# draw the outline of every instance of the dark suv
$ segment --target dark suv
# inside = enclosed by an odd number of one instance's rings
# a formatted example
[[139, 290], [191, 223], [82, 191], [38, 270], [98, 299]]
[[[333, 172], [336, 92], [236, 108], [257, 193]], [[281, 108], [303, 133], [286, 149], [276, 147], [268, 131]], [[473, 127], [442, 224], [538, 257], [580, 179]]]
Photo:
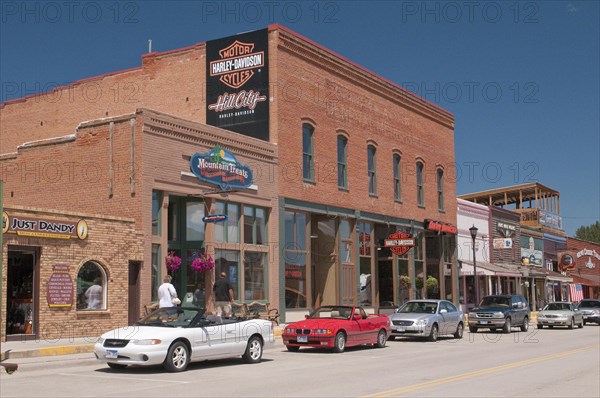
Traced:
[[530, 311], [528, 302], [522, 295], [506, 295], [493, 295], [484, 297], [478, 306], [469, 311], [468, 318], [469, 329], [471, 333], [475, 333], [480, 328], [488, 328], [492, 331], [501, 328], [504, 333], [510, 333], [513, 326], [519, 326], [522, 331], [527, 331], [530, 317]]
[[600, 325], [600, 299], [584, 299], [579, 302], [578, 308], [581, 312], [583, 316], [583, 323], [585, 324], [589, 322], [593, 322]]

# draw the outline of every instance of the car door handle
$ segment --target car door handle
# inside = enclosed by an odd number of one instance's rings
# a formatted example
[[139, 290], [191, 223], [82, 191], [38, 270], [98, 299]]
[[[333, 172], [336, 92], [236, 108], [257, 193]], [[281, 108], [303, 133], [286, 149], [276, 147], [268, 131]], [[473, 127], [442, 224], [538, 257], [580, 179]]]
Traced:
[[230, 334], [235, 333], [235, 330], [230, 330], [232, 331], [226, 331], [227, 334]]

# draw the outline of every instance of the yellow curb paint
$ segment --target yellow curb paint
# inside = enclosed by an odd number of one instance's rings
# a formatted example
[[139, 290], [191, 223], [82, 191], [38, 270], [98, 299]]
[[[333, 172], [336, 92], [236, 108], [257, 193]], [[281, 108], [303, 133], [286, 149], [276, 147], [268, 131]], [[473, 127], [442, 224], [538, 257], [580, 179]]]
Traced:
[[412, 385], [365, 396], [362, 398], [371, 397], [389, 397], [408, 393], [427, 388], [441, 385], [453, 382], [486, 375], [533, 364], [553, 359], [555, 359], [599, 348], [600, 345], [592, 345], [577, 349], [530, 359], [490, 368], [469, 372], [454, 376], [447, 377], [427, 382]]
[[68, 346], [48, 347], [37, 349], [30, 350], [12, 351], [7, 352], [6, 355], [3, 355], [3, 359], [9, 359], [30, 358], [46, 356], [65, 355], [77, 354], [82, 353], [89, 353], [93, 352], [94, 345], [74, 345], [72, 346]]

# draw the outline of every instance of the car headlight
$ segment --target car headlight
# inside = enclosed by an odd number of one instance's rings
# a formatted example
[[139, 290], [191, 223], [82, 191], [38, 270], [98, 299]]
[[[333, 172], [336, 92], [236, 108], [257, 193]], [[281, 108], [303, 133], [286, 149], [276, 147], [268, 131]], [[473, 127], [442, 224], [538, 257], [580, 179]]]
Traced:
[[425, 326], [427, 325], [429, 320], [427, 319], [423, 319], [418, 321], [414, 324], [417, 326]]
[[97, 343], [99, 344], [103, 344], [105, 340], [104, 338], [100, 337], [99, 337], [96, 342]]
[[130, 340], [130, 343], [138, 345], [154, 345], [161, 344], [161, 340], [159, 339], [140, 339], [136, 340]]
[[469, 312], [468, 315], [470, 318], [476, 318], [477, 316], [475, 312]]
[[502, 312], [494, 312], [493, 316], [496, 318], [504, 318], [504, 313]]
[[316, 329], [312, 331], [314, 332], [312, 333], [317, 334], [322, 334], [320, 335], [332, 334], [332, 330], [330, 329]]

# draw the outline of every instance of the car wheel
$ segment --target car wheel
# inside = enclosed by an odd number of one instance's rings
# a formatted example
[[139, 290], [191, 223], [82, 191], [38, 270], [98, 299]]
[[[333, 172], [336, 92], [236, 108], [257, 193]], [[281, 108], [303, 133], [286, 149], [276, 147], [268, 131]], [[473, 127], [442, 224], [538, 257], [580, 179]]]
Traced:
[[588, 324], [587, 323], [584, 319], [583, 324], [584, 325]]
[[260, 362], [262, 357], [263, 351], [263, 347], [261, 339], [256, 336], [252, 336], [248, 342], [245, 353], [242, 357], [246, 363], [256, 363]]
[[539, 329], [543, 329], [543, 325], [541, 324], [537, 324], [537, 328]]
[[570, 324], [568, 326], [569, 329], [573, 329], [574, 327], [574, 318], [571, 318]]
[[461, 339], [463, 336], [464, 330], [464, 326], [462, 322], [459, 322], [456, 332], [454, 334], [454, 338], [459, 339]]
[[437, 341], [438, 337], [438, 328], [437, 324], [433, 324], [431, 330], [429, 337], [428, 336], [429, 341], [433, 341], [433, 342]]
[[386, 332], [385, 330], [380, 330], [377, 336], [377, 342], [375, 343], [375, 347], [377, 348], [381, 348], [385, 347], [387, 339]]
[[477, 333], [477, 327], [471, 326], [469, 326], [469, 329], [470, 333]]
[[526, 332], [528, 329], [529, 325], [529, 321], [528, 317], [525, 317], [523, 323], [520, 328], [522, 330], [520, 331]]
[[333, 351], [336, 353], [340, 353], [344, 352], [346, 344], [346, 337], [344, 333], [340, 331], [336, 334], [335, 338]]
[[583, 320], [578, 326], [579, 328], [583, 328], [584, 324]]
[[187, 345], [181, 341], [177, 341], [170, 346], [165, 360], [163, 366], [167, 371], [172, 372], [180, 372], [185, 370], [189, 362], [189, 351]]
[[129, 365], [113, 363], [108, 362], [107, 365], [112, 369], [123, 369], [127, 367]]
[[300, 348], [299, 346], [286, 346], [287, 350], [290, 352], [298, 352]]
[[511, 319], [509, 318], [507, 318], [503, 327], [503, 333], [510, 333], [511, 331], [512, 326], [511, 323]]

